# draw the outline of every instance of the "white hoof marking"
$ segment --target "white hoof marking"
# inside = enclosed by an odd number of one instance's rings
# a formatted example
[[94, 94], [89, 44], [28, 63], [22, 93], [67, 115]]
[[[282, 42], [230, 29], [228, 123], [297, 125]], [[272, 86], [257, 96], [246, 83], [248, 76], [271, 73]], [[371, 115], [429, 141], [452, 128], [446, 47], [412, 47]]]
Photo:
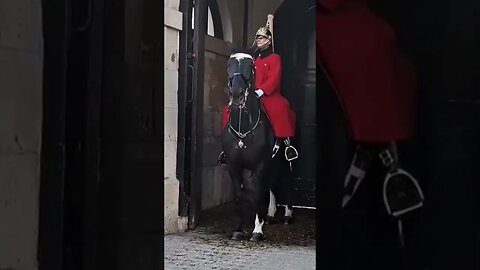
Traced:
[[255, 228], [253, 232], [254, 233], [259, 233], [263, 234], [262, 227], [264, 223], [264, 221], [260, 222], [258, 216], [258, 214], [256, 214], [255, 224]]

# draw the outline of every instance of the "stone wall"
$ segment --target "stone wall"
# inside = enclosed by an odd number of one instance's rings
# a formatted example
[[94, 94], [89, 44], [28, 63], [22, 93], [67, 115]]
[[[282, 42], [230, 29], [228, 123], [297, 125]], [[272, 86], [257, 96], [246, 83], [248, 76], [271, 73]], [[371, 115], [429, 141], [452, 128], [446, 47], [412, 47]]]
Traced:
[[170, 0], [165, 1], [164, 22], [165, 47], [164, 56], [165, 61], [164, 66], [164, 139], [164, 179], [165, 183], [164, 198], [164, 233], [172, 233], [182, 231], [186, 226], [186, 218], [179, 219], [178, 214], [179, 183], [176, 177], [177, 134], [178, 130], [178, 103], [177, 99], [178, 83], [179, 33], [182, 27], [182, 13], [178, 11], [179, 5], [179, 0]]
[[41, 0], [17, 0], [15, 1], [0, 1], [0, 269], [25, 269], [32, 270], [37, 269], [37, 249], [39, 206], [39, 188], [42, 112], [42, 85], [43, 51]]

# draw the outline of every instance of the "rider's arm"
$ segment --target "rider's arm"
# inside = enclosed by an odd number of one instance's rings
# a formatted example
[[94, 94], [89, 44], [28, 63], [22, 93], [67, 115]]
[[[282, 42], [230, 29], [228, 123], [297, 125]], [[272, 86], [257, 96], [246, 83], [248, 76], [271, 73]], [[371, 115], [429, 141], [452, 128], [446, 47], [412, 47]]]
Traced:
[[280, 56], [276, 54], [272, 54], [269, 58], [271, 58], [269, 65], [268, 76], [267, 80], [263, 83], [261, 85], [257, 85], [257, 89], [262, 90], [263, 93], [267, 95], [271, 95], [280, 90], [281, 72], [281, 61]]

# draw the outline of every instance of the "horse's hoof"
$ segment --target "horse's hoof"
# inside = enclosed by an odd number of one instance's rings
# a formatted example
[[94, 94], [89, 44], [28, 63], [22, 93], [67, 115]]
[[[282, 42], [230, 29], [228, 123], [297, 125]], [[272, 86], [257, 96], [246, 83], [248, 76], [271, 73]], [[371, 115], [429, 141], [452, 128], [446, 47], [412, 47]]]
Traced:
[[284, 216], [284, 223], [285, 225], [289, 225], [293, 223], [293, 218], [290, 216]]
[[237, 240], [235, 241], [243, 240], [245, 235], [244, 234], [243, 232], [233, 232], [231, 240]]
[[270, 216], [267, 216], [265, 219], [265, 224], [275, 224], [275, 222], [276, 222], [274, 217]]
[[261, 241], [264, 239], [264, 235], [261, 233], [253, 233], [252, 237], [251, 237], [250, 241], [252, 241], [256, 242]]

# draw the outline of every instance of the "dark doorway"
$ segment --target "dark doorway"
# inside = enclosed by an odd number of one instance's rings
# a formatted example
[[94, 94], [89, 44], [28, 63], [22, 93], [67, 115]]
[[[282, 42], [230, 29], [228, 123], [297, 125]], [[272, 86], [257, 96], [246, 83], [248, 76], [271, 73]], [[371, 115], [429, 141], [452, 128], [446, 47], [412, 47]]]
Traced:
[[45, 47], [44, 78], [44, 102], [41, 183], [40, 196], [39, 269], [93, 269], [96, 255], [97, 217], [97, 188], [99, 173], [99, 116], [101, 91], [100, 87], [101, 67], [100, 63], [102, 17], [96, 16], [103, 11], [103, 4], [99, 0], [94, 7], [91, 1], [72, 1], [67, 5], [50, 6], [47, 2], [43, 2]]
[[[383, 1], [373, 1], [372, 6], [376, 12], [394, 26], [399, 35], [399, 47], [414, 58], [418, 73], [418, 99], [417, 130], [408, 160], [424, 186], [426, 197], [425, 213], [413, 229], [411, 244], [407, 250], [409, 254], [406, 269], [416, 269], [422, 267], [432, 269], [480, 269], [479, 256], [480, 252], [479, 229], [480, 222], [478, 197], [479, 191], [477, 165], [480, 159], [478, 135], [480, 131], [479, 124], [479, 62], [478, 47], [480, 43], [479, 29], [480, 21], [478, 14], [480, 7], [477, 1], [411, 1], [394, 1], [388, 4]], [[427, 13], [429, 20], [424, 20]]]
[[293, 205], [315, 207], [316, 167], [316, 161], [317, 157], [316, 146], [317, 139], [316, 130], [316, 72], [315, 21], [316, 3], [312, 0], [303, 0], [301, 1], [285, 1], [275, 13], [275, 34], [275, 51], [282, 57], [282, 93], [289, 101], [297, 116], [296, 135], [293, 140], [293, 144], [297, 147], [300, 155], [299, 159], [293, 162], [293, 171], [294, 179], [293, 185], [294, 193], [292, 197]]
[[158, 28], [161, 24], [162, 1], [79, 1], [75, 0], [61, 5], [50, 5], [47, 0], [42, 3], [44, 25], [45, 49], [44, 80], [44, 103], [40, 203], [39, 253], [39, 270], [80, 269], [151, 269], [160, 267], [161, 239], [163, 222], [161, 197], [163, 185], [161, 136], [162, 137], [161, 115], [163, 104], [161, 97], [162, 81], [159, 75], [163, 61], [161, 55], [163, 36]]

